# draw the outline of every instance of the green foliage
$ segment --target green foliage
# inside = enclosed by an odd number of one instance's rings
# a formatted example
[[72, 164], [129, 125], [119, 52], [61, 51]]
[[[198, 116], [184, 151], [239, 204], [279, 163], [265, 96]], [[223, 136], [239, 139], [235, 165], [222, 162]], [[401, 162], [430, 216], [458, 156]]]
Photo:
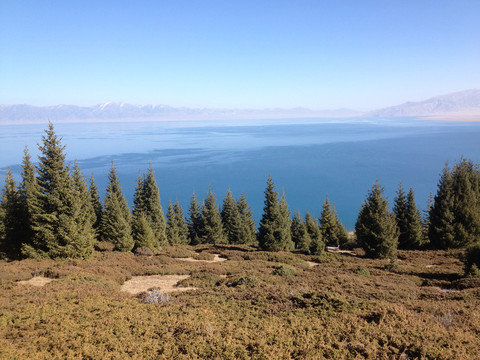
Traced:
[[223, 201], [223, 205], [221, 213], [221, 218], [226, 238], [228, 243], [232, 244], [236, 244], [243, 243], [241, 236], [241, 228], [242, 224], [238, 207], [230, 189], [229, 189]]
[[191, 199], [189, 209], [189, 214], [187, 223], [188, 229], [189, 234], [190, 244], [195, 245], [200, 243], [200, 233], [202, 226], [202, 220], [201, 216], [202, 210], [197, 200], [195, 193], [193, 193]]
[[324, 253], [325, 249], [325, 243], [322, 238], [322, 234], [317, 220], [308, 212], [305, 215], [305, 223], [307, 231], [311, 240], [310, 247], [310, 253], [313, 255], [320, 255]]
[[309, 252], [311, 241], [310, 236], [308, 232], [305, 224], [302, 217], [301, 218], [300, 212], [295, 212], [292, 221], [291, 228], [291, 232], [292, 240], [295, 244], [295, 248], [300, 250], [304, 252]]
[[188, 232], [188, 228], [185, 222], [183, 211], [177, 199], [176, 203], [169, 202], [168, 206], [167, 219], [167, 229], [166, 231], [169, 244], [189, 244]]
[[155, 236], [146, 217], [143, 213], [137, 213], [134, 217], [132, 229], [133, 237], [135, 243], [134, 247], [137, 248], [145, 247], [150, 249], [154, 249], [157, 244], [155, 240]]
[[101, 227], [101, 223], [103, 211], [103, 206], [101, 202], [99, 193], [98, 188], [95, 183], [94, 177], [92, 172], [90, 179], [89, 193], [90, 197], [91, 204], [93, 208], [95, 216], [95, 220], [93, 224], [94, 229], [96, 234], [96, 238], [99, 238], [100, 234]]
[[65, 158], [64, 149], [54, 131], [52, 123], [42, 138], [42, 144], [39, 148], [40, 152], [38, 170], [37, 185], [34, 204], [31, 209], [33, 237], [31, 244], [24, 244], [22, 251], [26, 256], [35, 258], [50, 257], [76, 257], [85, 258], [91, 255], [93, 251], [92, 209], [90, 203], [86, 185], [76, 163], [72, 178], [69, 166], [65, 166]]
[[216, 197], [211, 188], [210, 188], [202, 208], [201, 219], [200, 242], [203, 243], [222, 244], [226, 243], [226, 238], [224, 234], [220, 212], [218, 207], [216, 203]]
[[18, 235], [22, 243], [22, 254], [24, 246], [33, 244], [33, 238], [34, 234], [33, 227], [33, 214], [39, 209], [38, 205], [39, 191], [35, 171], [35, 167], [32, 163], [27, 147], [25, 147], [23, 160], [22, 161], [22, 171], [21, 176], [22, 180], [19, 187], [20, 205], [21, 208], [20, 212], [21, 218], [19, 222], [23, 225], [20, 230], [21, 234]]
[[383, 189], [377, 181], [367, 195], [366, 202], [362, 205], [355, 227], [357, 240], [360, 245], [365, 251], [367, 257], [378, 258], [396, 258], [396, 254], [398, 239], [398, 229], [396, 223], [395, 215], [389, 211], [388, 201], [383, 196]]
[[465, 254], [463, 259], [465, 267], [465, 273], [467, 277], [480, 277], [480, 243], [477, 243], [470, 246], [465, 250]]
[[358, 266], [355, 271], [356, 274], [362, 276], [369, 277], [370, 275], [370, 273], [368, 269], [363, 266]]
[[290, 232], [290, 221], [288, 209], [284, 195], [281, 201], [278, 200], [278, 195], [271, 177], [270, 175], [267, 182], [267, 187], [265, 191], [265, 205], [258, 233], [258, 241], [261, 248], [267, 251], [272, 251], [291, 250], [294, 246]]
[[143, 213], [148, 223], [154, 234], [155, 244], [156, 248], [168, 244], [166, 233], [166, 222], [161, 204], [160, 196], [153, 169], [150, 163], [147, 175], [143, 176], [138, 175], [134, 198], [133, 215], [135, 216], [139, 213]]
[[256, 242], [256, 230], [255, 223], [251, 209], [244, 194], [242, 193], [237, 203], [240, 221], [239, 242], [241, 244], [252, 244]]
[[101, 240], [113, 243], [115, 246], [115, 250], [122, 251], [131, 251], [134, 246], [134, 242], [131, 229], [131, 215], [125, 198], [122, 192], [115, 167], [112, 162], [112, 166], [109, 173], [109, 181], [107, 185], [104, 206], [104, 212], [102, 216], [101, 235]]
[[243, 277], [239, 277], [232, 280], [227, 283], [227, 286], [231, 287], [235, 287], [239, 286], [244, 285], [251, 287], [252, 286], [258, 282], [258, 278], [257, 278], [253, 276], [241, 276]]
[[416, 205], [415, 202], [413, 189], [411, 187], [406, 197], [402, 185], [400, 183], [397, 195], [393, 211], [396, 217], [398, 229], [399, 229], [399, 236], [398, 247], [401, 249], [415, 249], [421, 247], [423, 240], [423, 228], [421, 214]]
[[290, 266], [286, 265], [280, 265], [275, 267], [272, 273], [273, 275], [284, 276], [288, 276], [296, 274], [296, 269]]
[[434, 202], [429, 215], [430, 226], [428, 231], [431, 246], [435, 248], [457, 248], [470, 245], [480, 240], [480, 174], [479, 167], [471, 161], [462, 158], [459, 163], [455, 164], [452, 171], [446, 166], [441, 176]]
[[15, 181], [12, 176], [10, 169], [7, 169], [4, 188], [2, 189], [0, 207], [0, 251], [6, 254], [10, 258], [15, 258], [20, 254], [22, 230], [23, 224], [21, 223], [22, 217], [22, 211], [20, 194]]

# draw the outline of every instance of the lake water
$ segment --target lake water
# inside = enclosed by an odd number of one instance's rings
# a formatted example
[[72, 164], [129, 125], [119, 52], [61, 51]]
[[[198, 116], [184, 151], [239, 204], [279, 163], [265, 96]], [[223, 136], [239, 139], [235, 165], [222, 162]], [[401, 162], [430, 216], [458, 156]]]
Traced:
[[[440, 122], [407, 118], [385, 119], [356, 118], [352, 119], [305, 119], [113, 123], [62, 124], [54, 125], [57, 135], [62, 136], [68, 160], [78, 159], [81, 168], [88, 178], [92, 171], [103, 195], [111, 162], [116, 166], [124, 193], [131, 203], [138, 171], [146, 172], [150, 161], [156, 174], [164, 211], [169, 200], [178, 199], [186, 212], [193, 191], [203, 200], [210, 185], [216, 193], [219, 205], [229, 186], [237, 198], [244, 191], [258, 221], [261, 217], [266, 179], [270, 173], [279, 191], [284, 190], [291, 210], [309, 211], [319, 217], [322, 204], [327, 194], [348, 229], [353, 229], [359, 209], [368, 191], [377, 178], [384, 187], [387, 198], [392, 203], [400, 180], [407, 191], [410, 186], [414, 188], [418, 205], [424, 209], [430, 192], [435, 193], [440, 173], [447, 161], [452, 164], [462, 156], [480, 163], [480, 123]], [[47, 125], [0, 126], [0, 175], [4, 175], [9, 166], [18, 180], [24, 145], [27, 145], [33, 158], [38, 155], [37, 145]]]

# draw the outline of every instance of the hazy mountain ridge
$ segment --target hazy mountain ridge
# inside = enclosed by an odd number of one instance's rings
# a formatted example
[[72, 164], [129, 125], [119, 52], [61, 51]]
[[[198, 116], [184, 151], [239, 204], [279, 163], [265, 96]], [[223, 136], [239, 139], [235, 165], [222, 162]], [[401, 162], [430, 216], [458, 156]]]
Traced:
[[9, 105], [0, 105], [0, 123], [4, 124], [27, 123], [43, 123], [47, 121], [60, 122], [107, 121], [124, 121], [143, 120], [147, 121], [168, 120], [219, 120], [269, 118], [334, 117], [370, 116], [377, 117], [424, 116], [453, 115], [480, 115], [480, 89], [472, 89], [434, 97], [418, 102], [409, 102], [399, 105], [363, 113], [348, 109], [325, 110], [319, 111], [300, 107], [285, 109], [279, 108], [257, 109], [222, 109], [200, 108], [174, 107], [166, 105], [135, 105], [118, 102], [109, 102], [88, 107], [69, 105], [63, 105], [39, 107], [25, 104]]
[[262, 109], [217, 109], [201, 108], [173, 107], [165, 105], [135, 105], [124, 103], [110, 102], [89, 107], [85, 107], [70, 105], [62, 105], [41, 107], [23, 104], [17, 105], [0, 105], [0, 123], [39, 123], [48, 121], [59, 122], [92, 121], [135, 120], [165, 120], [226, 119], [293, 117], [318, 117], [327, 116], [331, 117], [344, 116], [354, 116], [360, 114], [354, 110], [344, 109], [317, 111], [299, 107], [287, 109], [278, 108]]
[[464, 114], [480, 114], [480, 89], [471, 89], [462, 91], [434, 97], [418, 102], [409, 102], [399, 105], [385, 108], [365, 113], [369, 116], [389, 117], [406, 116], [431, 116], [435, 115]]

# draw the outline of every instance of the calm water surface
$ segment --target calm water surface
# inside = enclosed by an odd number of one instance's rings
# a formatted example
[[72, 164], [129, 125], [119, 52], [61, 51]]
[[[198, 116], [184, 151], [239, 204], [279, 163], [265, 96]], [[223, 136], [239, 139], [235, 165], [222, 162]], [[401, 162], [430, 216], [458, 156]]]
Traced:
[[[319, 217], [322, 204], [327, 194], [349, 230], [353, 229], [360, 206], [368, 190], [377, 179], [385, 188], [387, 198], [392, 202], [400, 180], [408, 191], [409, 186], [414, 188], [418, 205], [424, 209], [430, 192], [435, 192], [439, 174], [447, 161], [451, 164], [462, 156], [480, 163], [480, 123], [438, 122], [405, 118], [399, 119], [305, 119], [117, 123], [59, 124], [55, 126], [56, 133], [63, 138], [68, 160], [77, 159], [87, 177], [93, 172], [102, 194], [106, 184], [108, 171], [113, 160], [118, 171], [124, 193], [131, 202], [138, 171], [145, 172], [150, 161], [156, 173], [163, 205], [166, 209], [168, 201], [178, 199], [186, 211], [192, 191], [202, 199], [211, 185], [220, 203], [229, 186], [237, 197], [244, 191], [258, 221], [262, 214], [266, 178], [271, 173], [279, 191], [285, 191], [291, 210], [310, 211]], [[0, 175], [4, 175], [9, 166], [18, 180], [24, 147], [26, 144], [35, 160], [38, 153], [37, 145], [47, 125], [16, 125], [12, 126], [0, 126]]]

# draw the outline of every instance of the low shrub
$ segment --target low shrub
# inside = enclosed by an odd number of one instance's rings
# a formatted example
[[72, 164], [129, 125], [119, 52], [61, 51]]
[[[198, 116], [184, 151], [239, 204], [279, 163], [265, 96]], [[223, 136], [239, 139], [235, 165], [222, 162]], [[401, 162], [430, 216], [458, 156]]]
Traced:
[[480, 243], [475, 243], [477, 244], [472, 245], [466, 249], [464, 257], [465, 273], [466, 277], [480, 277]]
[[134, 252], [135, 256], [153, 256], [154, 254], [152, 250], [148, 247], [137, 247]]
[[172, 245], [164, 248], [161, 252], [161, 254], [168, 256], [172, 258], [185, 258], [194, 257], [196, 253], [189, 248], [183, 245]]
[[242, 285], [253, 285], [258, 282], [258, 279], [256, 277], [250, 276], [244, 276], [232, 280], [227, 283], [227, 286], [232, 287], [236, 287]]
[[103, 252], [108, 252], [113, 251], [115, 246], [114, 245], [113, 243], [103, 241], [99, 241], [95, 243], [94, 248], [96, 251]]
[[213, 261], [214, 259], [214, 255], [210, 253], [204, 252], [203, 252], [196, 254], [194, 257], [194, 259], [198, 260], [209, 261]]
[[273, 275], [284, 276], [294, 275], [296, 273], [296, 269], [292, 267], [285, 265], [282, 265], [275, 267], [272, 273]]
[[356, 274], [362, 276], [369, 277], [370, 275], [370, 273], [368, 269], [362, 266], [358, 266], [355, 271]]

